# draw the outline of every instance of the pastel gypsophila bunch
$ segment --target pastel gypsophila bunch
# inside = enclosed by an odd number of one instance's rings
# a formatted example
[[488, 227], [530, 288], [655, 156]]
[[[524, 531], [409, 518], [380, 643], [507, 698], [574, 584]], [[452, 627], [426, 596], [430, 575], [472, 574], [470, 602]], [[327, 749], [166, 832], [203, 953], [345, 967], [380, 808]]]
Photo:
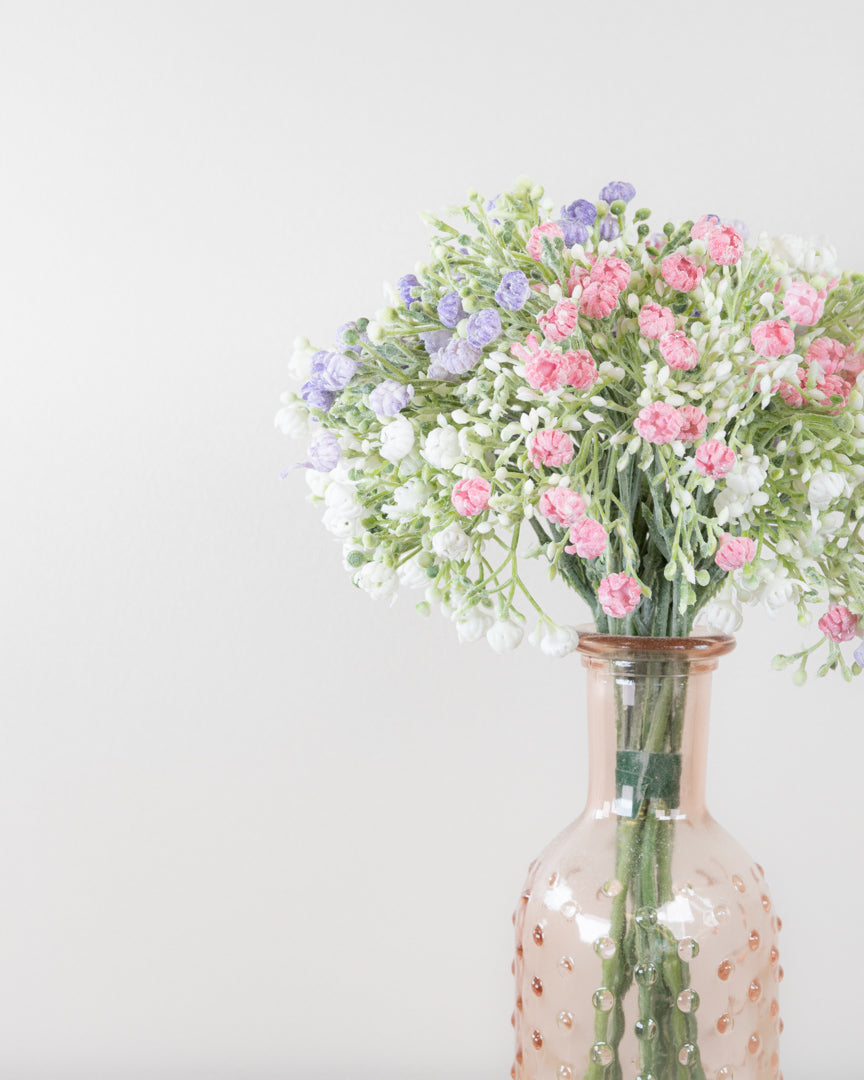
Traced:
[[324, 504], [324, 525], [344, 543], [345, 561], [358, 587], [391, 598], [400, 586], [426, 589], [421, 612], [438, 603], [454, 620], [461, 640], [485, 638], [499, 651], [520, 643], [527, 609], [539, 617], [532, 640], [558, 656], [575, 647], [575, 631], [548, 618], [519, 573], [524, 557], [546, 557], [551, 571], [589, 603], [598, 631], [677, 637], [688, 633], [698, 612], [715, 630], [737, 629], [742, 603], [762, 602], [771, 612], [790, 602], [806, 624], [813, 604], [821, 608], [815, 644], [775, 664], [797, 663], [800, 681], [811, 652], [828, 643], [823, 671], [838, 667], [847, 677], [864, 665], [861, 645], [850, 667], [840, 647], [864, 630], [864, 506], [859, 495], [864, 474], [864, 357], [864, 279], [835, 270], [832, 251], [789, 238], [747, 240], [743, 228], [710, 215], [650, 232], [647, 209], [626, 217], [635, 189], [622, 181], [606, 185], [596, 203], [580, 198], [554, 213], [541, 188], [525, 183], [487, 203], [476, 194], [455, 212], [459, 225], [428, 216], [435, 233], [429, 260], [398, 281], [388, 308], [340, 328], [334, 348], [316, 351], [302, 341], [293, 361], [301, 392], [286, 395], [277, 422], [290, 434], [314, 430], [305, 464], [314, 496]]

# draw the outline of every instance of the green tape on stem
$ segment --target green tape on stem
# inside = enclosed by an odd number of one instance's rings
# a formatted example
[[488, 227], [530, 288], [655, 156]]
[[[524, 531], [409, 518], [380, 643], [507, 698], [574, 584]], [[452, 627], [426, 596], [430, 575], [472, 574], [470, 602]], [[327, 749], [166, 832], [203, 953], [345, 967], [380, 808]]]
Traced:
[[615, 812], [621, 817], [637, 817], [643, 802], [662, 799], [669, 808], [677, 807], [680, 799], [681, 755], [677, 753], [653, 753], [644, 751], [618, 750], [616, 757], [616, 793]]

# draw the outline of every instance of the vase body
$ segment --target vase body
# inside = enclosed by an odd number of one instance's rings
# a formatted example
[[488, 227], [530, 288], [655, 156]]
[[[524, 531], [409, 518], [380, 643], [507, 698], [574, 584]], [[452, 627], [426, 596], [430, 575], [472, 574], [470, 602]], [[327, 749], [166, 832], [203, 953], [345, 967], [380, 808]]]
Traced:
[[783, 976], [776, 939], [780, 926], [761, 867], [706, 812], [704, 790], [711, 671], [734, 643], [731, 638], [646, 639], [582, 634], [579, 649], [587, 671], [590, 773], [586, 810], [534, 860], [515, 913], [516, 1059], [510, 1076], [523, 1080], [780, 1080], [778, 986]]

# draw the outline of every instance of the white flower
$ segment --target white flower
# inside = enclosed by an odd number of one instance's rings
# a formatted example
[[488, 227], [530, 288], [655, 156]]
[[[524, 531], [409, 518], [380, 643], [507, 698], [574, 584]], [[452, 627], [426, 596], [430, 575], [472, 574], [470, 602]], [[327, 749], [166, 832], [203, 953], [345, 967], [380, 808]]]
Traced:
[[406, 417], [400, 416], [382, 428], [380, 454], [386, 460], [392, 463], [396, 463], [406, 456], [413, 449], [415, 436], [412, 424]]
[[842, 496], [846, 489], [846, 482], [844, 477], [839, 474], [827, 471], [820, 471], [813, 474], [808, 487], [808, 498], [811, 508], [815, 511], [825, 510], [838, 498]]
[[455, 521], [432, 536], [432, 547], [434, 552], [441, 557], [453, 561], [463, 561], [470, 550], [471, 546], [471, 539]]
[[475, 606], [465, 614], [454, 618], [458, 638], [461, 643], [474, 643], [484, 636], [492, 620], [490, 615], [482, 610], [479, 606]]
[[710, 632], [728, 634], [732, 634], [739, 629], [743, 621], [742, 613], [736, 604], [731, 600], [715, 598], [704, 607], [700, 614], [700, 620]]
[[334, 482], [333, 474], [321, 473], [313, 469], [304, 470], [306, 482], [313, 495], [319, 497], [323, 497], [328, 487]]
[[393, 502], [382, 506], [382, 513], [389, 518], [413, 518], [431, 494], [431, 490], [420, 479], [415, 477], [393, 491]]
[[397, 573], [400, 583], [407, 588], [418, 589], [424, 589], [429, 586], [430, 580], [425, 569], [420, 563], [416, 555], [401, 564], [397, 569]]
[[314, 351], [306, 338], [299, 338], [294, 343], [294, 349], [288, 364], [288, 371], [290, 376], [300, 382], [304, 382], [310, 377], [311, 362]]
[[763, 233], [758, 240], [759, 246], [767, 250], [775, 257], [783, 260], [791, 266], [805, 271], [810, 274], [822, 274], [826, 276], [833, 276], [837, 268], [837, 251], [822, 239], [815, 240], [791, 234], [784, 234], [770, 238]]
[[496, 653], [505, 653], [513, 650], [521, 643], [523, 636], [523, 628], [515, 622], [499, 620], [490, 627], [486, 634], [486, 640]]
[[761, 594], [761, 599], [768, 613], [773, 616], [781, 608], [789, 604], [797, 602], [800, 594], [800, 585], [786, 577], [778, 575], [765, 582]]
[[290, 402], [280, 409], [275, 418], [275, 426], [285, 435], [291, 438], [301, 438], [308, 435], [310, 426], [308, 409], [300, 402]]
[[354, 576], [354, 582], [359, 587], [375, 598], [395, 598], [399, 584], [399, 580], [395, 571], [382, 563], [373, 561], [364, 564]]
[[560, 626], [550, 623], [540, 622], [530, 636], [529, 640], [533, 645], [538, 646], [544, 654], [551, 657], [560, 658], [574, 651], [578, 644], [578, 632], [574, 626]]
[[725, 488], [741, 496], [751, 495], [759, 491], [767, 478], [767, 460], [760, 457], [749, 458], [743, 457], [737, 460], [733, 468], [725, 479]]
[[449, 424], [432, 430], [427, 436], [421, 454], [432, 467], [450, 471], [456, 463], [462, 460], [463, 454], [457, 430]]
[[324, 499], [327, 507], [351, 517], [358, 517], [363, 511], [363, 505], [357, 500], [354, 487], [349, 483], [336, 481], [328, 485], [324, 493]]

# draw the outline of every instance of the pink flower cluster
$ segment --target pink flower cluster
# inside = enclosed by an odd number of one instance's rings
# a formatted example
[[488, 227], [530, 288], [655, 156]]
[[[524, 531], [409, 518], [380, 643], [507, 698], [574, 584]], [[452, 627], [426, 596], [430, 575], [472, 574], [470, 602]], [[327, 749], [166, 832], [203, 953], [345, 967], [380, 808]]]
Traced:
[[556, 223], [550, 221], [533, 227], [527, 245], [527, 251], [531, 258], [539, 262], [542, 254], [542, 239], [544, 236], [551, 240], [558, 238], [564, 239], [564, 235], [561, 227]]
[[[845, 346], [831, 337], [820, 337], [811, 344], [804, 359], [804, 365], [798, 368], [795, 382], [781, 382], [777, 390], [785, 403], [794, 408], [802, 407], [806, 399], [805, 392], [813, 365], [817, 365], [818, 374], [814, 386], [829, 399], [840, 399], [830, 414], [836, 415], [847, 405], [857, 376], [864, 368], [864, 356], [855, 352], [854, 346]], [[826, 404], [820, 400], [819, 405]]]
[[767, 358], [776, 358], [792, 353], [795, 343], [794, 333], [788, 323], [782, 320], [768, 320], [757, 323], [751, 330], [751, 343], [756, 353]]
[[539, 511], [544, 516], [565, 528], [569, 528], [584, 515], [585, 507], [585, 501], [582, 496], [568, 488], [558, 487], [549, 489], [542, 494], [539, 503]]
[[622, 259], [614, 256], [597, 258], [589, 269], [574, 264], [569, 274], [568, 285], [571, 296], [581, 287], [579, 312], [591, 318], [603, 318], [610, 314], [617, 306], [620, 295], [629, 282], [631, 274], [630, 266]]
[[572, 334], [578, 323], [579, 307], [570, 300], [561, 300], [546, 312], [538, 317], [537, 321], [546, 338], [551, 341], [558, 342], [568, 337]]
[[599, 377], [594, 359], [587, 350], [570, 350], [566, 352], [541, 346], [536, 336], [532, 334], [527, 337], [525, 346], [515, 342], [511, 347], [511, 352], [525, 363], [525, 378], [531, 387], [545, 393], [568, 385], [578, 389], [589, 388]]
[[565, 552], [578, 555], [583, 558], [590, 559], [598, 557], [606, 548], [608, 536], [602, 525], [592, 518], [582, 517], [571, 526], [569, 535], [570, 545], [565, 547]]
[[736, 456], [733, 450], [719, 439], [709, 439], [699, 445], [695, 453], [695, 463], [697, 471], [704, 476], [719, 478], [725, 477], [733, 468], [736, 460]]
[[661, 273], [665, 282], [674, 289], [683, 292], [689, 292], [695, 289], [700, 283], [705, 272], [705, 266], [696, 263], [694, 259], [681, 253], [672, 253], [661, 260]]
[[740, 568], [752, 561], [756, 553], [756, 547], [754, 541], [746, 537], [735, 537], [725, 533], [721, 536], [721, 540], [715, 555], [715, 562], [723, 571], [730, 572]]
[[691, 370], [697, 365], [700, 358], [698, 348], [693, 340], [688, 337], [684, 331], [679, 330], [665, 333], [660, 337], [658, 345], [662, 356], [670, 368], [681, 370]]
[[789, 318], [801, 325], [815, 325], [823, 315], [826, 291], [818, 292], [811, 284], [801, 281], [791, 283], [784, 296], [783, 303], [784, 311]]
[[612, 618], [623, 618], [634, 610], [641, 600], [642, 590], [637, 580], [624, 573], [617, 573], [609, 575], [601, 580], [598, 589], [598, 596], [603, 611]]
[[694, 442], [702, 436], [707, 426], [707, 416], [703, 411], [694, 406], [675, 407], [663, 402], [654, 402], [642, 408], [634, 422], [634, 426], [638, 434], [647, 441], [658, 445], [675, 441]]
[[709, 254], [714, 261], [721, 265], [731, 265], [739, 261], [743, 252], [743, 238], [731, 225], [722, 223], [717, 215], [709, 214], [701, 217], [691, 228], [691, 237], [695, 239], [706, 239], [708, 246]]
[[488, 506], [491, 490], [491, 484], [486, 479], [480, 478], [462, 479], [455, 485], [451, 493], [451, 502], [459, 514], [468, 517], [474, 516], [482, 512]]
[[670, 308], [658, 304], [654, 302], [646, 302], [639, 311], [638, 320], [639, 328], [643, 335], [652, 339], [660, 338], [667, 333], [673, 331], [675, 327], [674, 316]]
[[837, 605], [832, 607], [818, 620], [818, 626], [825, 636], [835, 642], [839, 643], [848, 641], [855, 637], [858, 631], [859, 620], [858, 616], [851, 613], [845, 605]]
[[574, 448], [571, 436], [566, 432], [556, 429], [544, 429], [537, 432], [528, 442], [528, 451], [530, 459], [536, 467], [543, 466], [555, 468], [568, 463], [572, 460], [574, 453]]

